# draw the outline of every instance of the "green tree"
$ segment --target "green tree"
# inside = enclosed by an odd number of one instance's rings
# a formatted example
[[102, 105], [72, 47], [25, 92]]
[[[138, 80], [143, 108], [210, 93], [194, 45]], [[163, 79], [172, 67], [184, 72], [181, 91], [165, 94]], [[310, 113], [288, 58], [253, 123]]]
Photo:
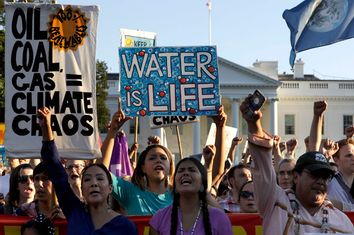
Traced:
[[101, 133], [105, 131], [106, 124], [109, 122], [110, 117], [109, 110], [106, 105], [105, 101], [106, 101], [108, 85], [107, 84], [108, 75], [107, 72], [108, 68], [106, 62], [97, 60], [96, 63], [96, 99], [97, 111], [98, 127]]

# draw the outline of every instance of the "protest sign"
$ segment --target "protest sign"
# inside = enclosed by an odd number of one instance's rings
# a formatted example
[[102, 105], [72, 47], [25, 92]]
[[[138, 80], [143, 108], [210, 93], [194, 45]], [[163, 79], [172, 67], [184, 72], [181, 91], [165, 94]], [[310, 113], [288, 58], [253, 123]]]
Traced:
[[120, 29], [121, 39], [121, 46], [124, 47], [155, 47], [156, 33], [137, 30], [125, 29]]
[[219, 84], [217, 58], [216, 47], [208, 46], [202, 46], [198, 47], [155, 47], [133, 48], [119, 48], [121, 93], [123, 111], [129, 116], [164, 116], [173, 115], [177, 116], [200, 115], [217, 115], [217, 110], [220, 105]]
[[186, 124], [190, 123], [199, 122], [199, 118], [196, 116], [154, 116], [150, 118], [150, 128], [152, 129], [169, 126], [174, 126]]
[[[236, 137], [237, 133], [237, 128], [229, 126], [225, 126], [225, 152], [228, 153], [232, 143], [233, 138]], [[213, 145], [215, 144], [216, 132], [216, 127], [215, 123], [212, 123], [209, 131], [206, 143], [206, 145]]]
[[8, 157], [18, 157], [27, 158], [38, 157], [41, 149], [41, 129], [36, 114], [37, 110], [45, 105], [52, 111], [52, 128], [61, 157], [85, 159], [95, 158], [100, 155], [98, 140], [96, 113], [95, 72], [95, 54], [98, 7], [94, 6], [67, 6], [56, 4], [43, 4], [11, 3], [5, 5], [6, 14], [5, 73], [6, 119], [5, 145]]

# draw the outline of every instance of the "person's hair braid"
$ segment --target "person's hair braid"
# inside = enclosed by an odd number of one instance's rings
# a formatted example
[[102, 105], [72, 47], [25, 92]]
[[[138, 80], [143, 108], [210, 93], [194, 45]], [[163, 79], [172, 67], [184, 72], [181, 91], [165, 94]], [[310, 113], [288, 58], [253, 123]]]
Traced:
[[178, 193], [174, 193], [174, 198], [172, 207], [171, 220], [171, 224], [170, 235], [174, 235], [177, 234], [178, 215], [179, 198], [179, 194]]
[[202, 204], [203, 221], [204, 225], [205, 234], [208, 235], [212, 235], [211, 225], [210, 222], [209, 217], [208, 204], [206, 198], [206, 192], [204, 191], [202, 192], [200, 192], [200, 196]]

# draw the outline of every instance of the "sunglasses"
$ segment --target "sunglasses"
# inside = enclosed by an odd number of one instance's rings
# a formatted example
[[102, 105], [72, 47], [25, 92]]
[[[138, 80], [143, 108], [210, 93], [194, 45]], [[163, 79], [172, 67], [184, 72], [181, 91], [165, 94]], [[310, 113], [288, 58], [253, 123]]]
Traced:
[[27, 183], [29, 178], [32, 182], [33, 180], [33, 175], [20, 175], [18, 178], [18, 182], [21, 183]]
[[240, 193], [240, 197], [247, 199], [252, 196], [254, 199], [254, 193], [249, 191], [241, 191]]

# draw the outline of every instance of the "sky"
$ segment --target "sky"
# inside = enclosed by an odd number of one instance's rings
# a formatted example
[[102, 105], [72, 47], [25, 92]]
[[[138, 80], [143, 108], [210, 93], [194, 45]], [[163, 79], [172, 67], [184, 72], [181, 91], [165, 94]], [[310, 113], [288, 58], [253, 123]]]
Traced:
[[[118, 50], [120, 42], [120, 28], [133, 29], [157, 33], [157, 46], [194, 46], [209, 45], [209, 12], [206, 5], [207, 0], [102, 0], [56, 0], [60, 4], [83, 5], [98, 5], [100, 9], [98, 24], [96, 58], [106, 62], [110, 72], [119, 72], [118, 61]], [[251, 67], [255, 61], [278, 61], [278, 73], [292, 73], [289, 66], [290, 42], [290, 33], [282, 16], [283, 11], [294, 7], [299, 4], [302, 0], [212, 0], [211, 21], [211, 44], [217, 46], [217, 55], [245, 67]], [[313, 74], [322, 79], [354, 79], [354, 38], [327, 46], [313, 49], [298, 53], [297, 58], [301, 58], [304, 63], [305, 74]]]

